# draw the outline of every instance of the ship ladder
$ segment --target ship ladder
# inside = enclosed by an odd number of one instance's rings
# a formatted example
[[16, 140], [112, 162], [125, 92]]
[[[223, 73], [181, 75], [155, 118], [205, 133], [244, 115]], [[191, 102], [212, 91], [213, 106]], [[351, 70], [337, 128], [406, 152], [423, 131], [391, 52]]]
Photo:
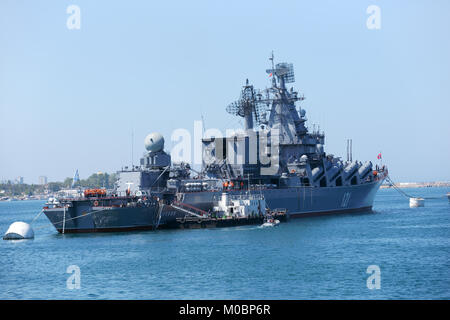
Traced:
[[[175, 203], [175, 202], [171, 204], [172, 207], [183, 212], [196, 217], [204, 219], [206, 218], [208, 218], [204, 215], [208, 213], [207, 212], [189, 205], [181, 203]], [[196, 213], [195, 211], [197, 211], [201, 213], [201, 214]]]

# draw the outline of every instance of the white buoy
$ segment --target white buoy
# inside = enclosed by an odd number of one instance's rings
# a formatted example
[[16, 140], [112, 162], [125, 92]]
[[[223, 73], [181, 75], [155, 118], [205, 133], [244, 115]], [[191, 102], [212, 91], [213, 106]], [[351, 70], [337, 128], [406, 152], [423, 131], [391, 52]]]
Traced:
[[28, 223], [22, 222], [18, 221], [20, 222], [15, 222], [11, 224], [4, 236], [3, 239], [6, 240], [15, 240], [26, 239], [30, 239], [34, 238], [34, 232], [30, 225]]
[[411, 208], [418, 207], [424, 207], [424, 201], [426, 201], [422, 198], [410, 198], [410, 199], [409, 203]]

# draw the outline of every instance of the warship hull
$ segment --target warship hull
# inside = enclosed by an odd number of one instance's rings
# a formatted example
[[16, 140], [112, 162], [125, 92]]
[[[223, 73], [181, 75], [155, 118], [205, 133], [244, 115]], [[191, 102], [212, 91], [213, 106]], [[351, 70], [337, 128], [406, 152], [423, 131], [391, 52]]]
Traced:
[[[187, 214], [169, 205], [154, 204], [144, 207], [112, 207], [92, 206], [91, 201], [72, 202], [72, 206], [67, 208], [45, 208], [44, 213], [59, 233], [119, 232], [124, 231], [150, 230], [172, 228], [178, 228], [177, 219], [184, 218]], [[273, 210], [280, 209], [286, 210], [289, 217], [293, 218], [332, 214], [371, 211], [375, 195], [383, 180], [379, 180], [372, 183], [353, 186], [329, 187], [305, 187], [252, 190], [252, 193], [261, 193], [264, 197], [269, 208]], [[212, 210], [214, 204], [221, 195], [221, 191], [211, 191], [209, 192], [193, 192], [180, 194], [182, 202], [206, 211]], [[229, 195], [238, 195], [246, 192], [242, 190], [229, 190]]]
[[[269, 208], [273, 210], [278, 209], [286, 209], [289, 216], [293, 218], [338, 213], [346, 213], [371, 210], [375, 196], [383, 180], [379, 180], [374, 182], [352, 186], [328, 187], [305, 187], [270, 189], [263, 189], [259, 191], [254, 190], [253, 192], [260, 192], [264, 197]], [[220, 192], [194, 192], [192, 193], [185, 193], [183, 201], [206, 211], [210, 210], [212, 207], [211, 203], [220, 196]], [[238, 194], [242, 194], [242, 191], [229, 191], [229, 195]]]
[[91, 201], [71, 201], [69, 207], [44, 208], [44, 213], [59, 233], [79, 233], [102, 232], [135, 231], [133, 230], [149, 230], [157, 228], [160, 220], [159, 212], [157, 204], [140, 207], [114, 207], [94, 206]]

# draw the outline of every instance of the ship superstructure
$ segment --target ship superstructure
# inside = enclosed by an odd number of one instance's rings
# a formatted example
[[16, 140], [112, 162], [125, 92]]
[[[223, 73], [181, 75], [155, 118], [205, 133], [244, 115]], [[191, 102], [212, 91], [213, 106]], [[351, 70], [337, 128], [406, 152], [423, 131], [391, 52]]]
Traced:
[[[318, 131], [310, 132], [306, 126], [306, 111], [300, 107], [296, 108], [296, 102], [305, 100], [304, 95], [300, 95], [293, 88], [287, 89], [286, 84], [294, 81], [293, 64], [280, 63], [266, 71], [272, 76], [272, 87], [263, 91], [256, 90], [247, 82], [242, 90], [240, 99], [227, 107], [227, 111], [238, 116], [244, 117], [245, 129], [243, 133], [224, 138], [215, 138], [203, 139], [204, 161], [205, 174], [209, 177], [223, 178], [234, 180], [250, 176], [253, 183], [259, 182], [265, 185], [273, 184], [277, 187], [329, 187], [352, 186], [373, 182], [374, 176], [370, 160], [363, 164], [357, 161], [345, 161], [324, 152], [325, 135]], [[254, 123], [259, 124], [256, 129]], [[240, 150], [241, 154], [235, 151]]]

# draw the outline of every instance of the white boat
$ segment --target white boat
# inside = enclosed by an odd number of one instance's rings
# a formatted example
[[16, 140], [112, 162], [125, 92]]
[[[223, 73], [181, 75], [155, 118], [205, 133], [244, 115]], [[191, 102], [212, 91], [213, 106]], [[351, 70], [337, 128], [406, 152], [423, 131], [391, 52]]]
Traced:
[[281, 222], [277, 219], [274, 219], [271, 215], [267, 215], [264, 220], [264, 223], [260, 226], [264, 228], [267, 227], [274, 227], [279, 225], [280, 223]]

